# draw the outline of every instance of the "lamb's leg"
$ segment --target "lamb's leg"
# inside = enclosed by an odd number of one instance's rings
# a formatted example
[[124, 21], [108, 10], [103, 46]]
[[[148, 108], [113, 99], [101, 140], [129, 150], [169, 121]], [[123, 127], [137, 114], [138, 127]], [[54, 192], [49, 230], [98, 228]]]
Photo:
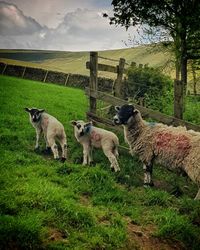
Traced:
[[49, 145], [50, 146], [54, 156], [54, 159], [58, 160], [59, 158], [58, 151], [58, 147], [55, 142], [55, 140], [53, 136], [47, 136], [47, 138]]
[[144, 175], [144, 184], [145, 188], [147, 186], [154, 186], [152, 179], [152, 175], [153, 165], [152, 163], [148, 165], [143, 164], [145, 165], [143, 165]]
[[195, 200], [200, 200], [200, 187], [195, 198]]
[[61, 161], [64, 162], [67, 158], [67, 144], [66, 137], [64, 137], [60, 140], [60, 144], [62, 149], [62, 156]]
[[89, 160], [90, 156], [89, 157], [90, 151], [90, 146], [86, 144], [84, 144], [83, 147], [83, 161], [82, 165], [86, 165], [89, 164]]
[[109, 148], [111, 147], [103, 147], [103, 151], [104, 153], [107, 157], [111, 164], [111, 170], [113, 167], [115, 172], [120, 171], [120, 168], [117, 160], [115, 155], [113, 154], [111, 149]]
[[93, 153], [92, 155], [93, 151], [92, 153], [93, 149], [91, 145], [89, 148], [88, 161], [90, 166], [93, 162]]
[[46, 144], [46, 149], [44, 150], [44, 154], [48, 154], [47, 155], [51, 153], [51, 147], [49, 145], [47, 138], [47, 137], [44, 133], [44, 137]]
[[114, 154], [117, 159], [118, 159], [119, 156], [118, 149], [116, 146], [113, 151]]
[[38, 128], [36, 128], [36, 139], [35, 150], [38, 150], [39, 148], [39, 142], [40, 136], [42, 132], [42, 130]]

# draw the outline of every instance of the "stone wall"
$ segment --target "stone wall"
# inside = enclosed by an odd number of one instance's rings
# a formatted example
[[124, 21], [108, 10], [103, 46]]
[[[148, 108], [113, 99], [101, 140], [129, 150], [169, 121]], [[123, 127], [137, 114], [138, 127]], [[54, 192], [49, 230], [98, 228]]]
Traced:
[[[27, 79], [56, 84], [63, 85], [71, 87], [75, 87], [83, 89], [89, 86], [89, 76], [75, 74], [52, 71], [48, 71], [44, 69], [34, 68], [22, 66], [6, 64], [0, 62], [0, 74], [11, 76], [20, 77]], [[113, 81], [112, 79], [99, 77], [98, 80], [98, 89], [101, 91], [111, 92], [112, 91]]]

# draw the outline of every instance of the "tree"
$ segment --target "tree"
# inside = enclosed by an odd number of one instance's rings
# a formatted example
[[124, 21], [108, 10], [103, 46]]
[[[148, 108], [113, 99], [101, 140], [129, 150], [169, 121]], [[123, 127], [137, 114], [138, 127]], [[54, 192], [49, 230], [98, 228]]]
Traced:
[[173, 45], [176, 64], [176, 79], [174, 88], [175, 92], [175, 99], [174, 112], [175, 116], [181, 119], [183, 118], [183, 108], [184, 96], [186, 92], [187, 80], [187, 59], [200, 58], [200, 45], [199, 41], [200, 29], [200, 0], [113, 0], [112, 2], [114, 14], [110, 19], [110, 24], [113, 24], [125, 26], [127, 29], [131, 26], [142, 25], [147, 25], [151, 28], [160, 28], [168, 33], [169, 38], [173, 40]]

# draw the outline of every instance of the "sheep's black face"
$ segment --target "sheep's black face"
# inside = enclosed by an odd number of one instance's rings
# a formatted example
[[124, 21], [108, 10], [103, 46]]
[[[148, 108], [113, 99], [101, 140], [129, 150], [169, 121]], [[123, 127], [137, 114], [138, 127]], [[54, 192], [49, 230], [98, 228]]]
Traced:
[[118, 106], [116, 106], [115, 109], [117, 113], [113, 118], [114, 124], [117, 125], [125, 125], [127, 124], [129, 119], [133, 116], [134, 112], [134, 107], [131, 105], [124, 105], [120, 107]]
[[39, 122], [40, 121], [42, 112], [44, 112], [44, 110], [40, 110], [35, 108], [28, 109], [30, 108], [25, 108], [25, 111], [29, 112], [30, 118], [31, 116], [31, 121], [34, 122]]
[[71, 122], [74, 127], [75, 131], [78, 136], [83, 136], [89, 132], [91, 125], [91, 123], [86, 123], [83, 121], [73, 121]]

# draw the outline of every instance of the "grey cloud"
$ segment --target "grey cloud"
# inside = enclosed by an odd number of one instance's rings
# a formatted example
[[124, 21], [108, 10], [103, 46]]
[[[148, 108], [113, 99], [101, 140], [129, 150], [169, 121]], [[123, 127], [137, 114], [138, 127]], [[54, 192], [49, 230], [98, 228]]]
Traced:
[[9, 4], [5, 2], [0, 2], [0, 34], [2, 35], [6, 35], [19, 36], [25, 34], [32, 34], [39, 31], [43, 29], [43, 27], [37, 22], [32, 18], [30, 17], [25, 16], [21, 10], [15, 5], [13, 4]]
[[[22, 29], [24, 31], [27, 29], [29, 32], [21, 32], [21, 26], [18, 24], [15, 29], [18, 30], [17, 35], [13, 32], [4, 30], [5, 34], [3, 36], [0, 31], [0, 48], [16, 48], [31, 49], [54, 50], [77, 51], [81, 51], [113, 49], [126, 47], [122, 40], [128, 40], [128, 34], [125, 29], [120, 27], [110, 26], [108, 20], [102, 17], [103, 10], [99, 10], [77, 9], [72, 12], [68, 12], [64, 17], [61, 23], [55, 28], [51, 28], [43, 27], [35, 21], [33, 22], [27, 22], [34, 19], [25, 17], [22, 12], [14, 5], [14, 10], [21, 14], [20, 16], [26, 21], [26, 29]], [[128, 32], [133, 32], [136, 30], [132, 29]]]

